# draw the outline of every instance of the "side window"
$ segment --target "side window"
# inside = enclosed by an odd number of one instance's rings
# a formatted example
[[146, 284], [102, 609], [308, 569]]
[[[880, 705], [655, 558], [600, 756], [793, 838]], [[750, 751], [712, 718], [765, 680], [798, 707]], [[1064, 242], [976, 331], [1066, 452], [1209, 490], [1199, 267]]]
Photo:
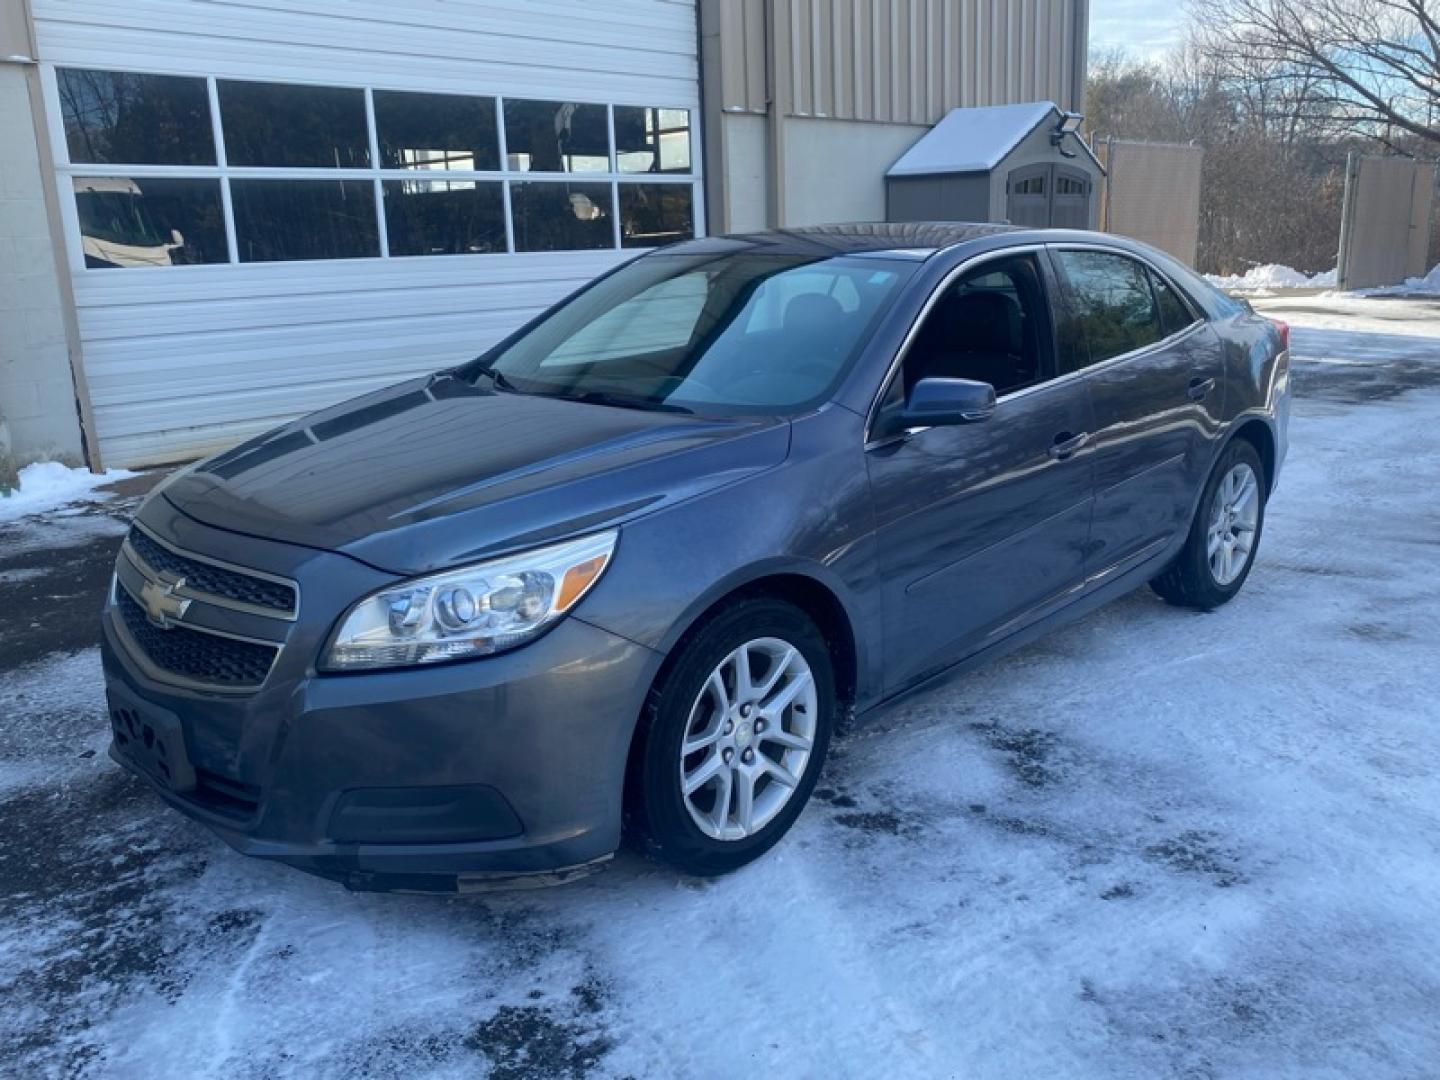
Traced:
[[962, 277], [935, 303], [913, 340], [904, 360], [904, 382], [906, 394], [920, 379], [936, 377], [960, 378], [990, 383], [1000, 396], [1037, 383], [1047, 376], [1046, 358], [1050, 349], [1049, 310], [1035, 257], [1027, 254], [991, 261]]
[[1151, 276], [1164, 332], [1168, 336], [1188, 327], [1197, 320], [1170, 283], [1152, 271]]
[[1095, 364], [1148, 346], [1166, 337], [1145, 267], [1127, 256], [1102, 252], [1060, 249], [1056, 255], [1069, 287], [1069, 314], [1065, 326], [1066, 337], [1077, 347], [1063, 349], [1067, 371]]

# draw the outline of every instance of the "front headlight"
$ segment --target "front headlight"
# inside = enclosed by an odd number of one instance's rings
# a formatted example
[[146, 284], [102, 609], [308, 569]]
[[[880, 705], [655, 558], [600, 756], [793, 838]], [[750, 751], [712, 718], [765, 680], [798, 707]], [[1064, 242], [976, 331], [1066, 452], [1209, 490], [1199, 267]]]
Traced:
[[612, 531], [401, 583], [368, 596], [351, 608], [325, 652], [321, 668], [334, 671], [410, 666], [493, 654], [531, 641], [570, 610], [601, 576], [613, 552], [618, 534]]

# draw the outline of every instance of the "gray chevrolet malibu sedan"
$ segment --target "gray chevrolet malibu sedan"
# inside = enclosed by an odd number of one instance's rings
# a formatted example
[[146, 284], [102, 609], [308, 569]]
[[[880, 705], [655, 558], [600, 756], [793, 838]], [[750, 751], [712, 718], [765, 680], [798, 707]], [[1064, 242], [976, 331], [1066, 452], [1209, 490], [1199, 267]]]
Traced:
[[791, 827], [815, 787], [836, 722], [1002, 653], [1145, 582], [1172, 603], [1210, 609], [1234, 597], [1250, 570], [1287, 442], [1289, 332], [1216, 291], [1166, 255], [1112, 236], [991, 226], [875, 224], [792, 230], [687, 242], [640, 257], [583, 288], [471, 362], [300, 419], [175, 475], [144, 503], [121, 551], [102, 620], [113, 756], [236, 848], [365, 889], [457, 890], [563, 880], [603, 864], [626, 834], [689, 874], [720, 874], [760, 856]]

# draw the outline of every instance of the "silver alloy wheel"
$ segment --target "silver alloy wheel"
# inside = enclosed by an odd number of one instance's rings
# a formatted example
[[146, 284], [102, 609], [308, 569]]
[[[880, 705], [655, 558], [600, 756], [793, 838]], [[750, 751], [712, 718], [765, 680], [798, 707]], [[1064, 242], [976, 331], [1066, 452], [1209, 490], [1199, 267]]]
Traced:
[[1207, 556], [1212, 577], [1219, 586], [1228, 586], [1239, 577], [1247, 565], [1254, 547], [1260, 512], [1260, 499], [1258, 478], [1249, 464], [1242, 462], [1230, 469], [1216, 489], [1207, 536]]
[[800, 650], [779, 638], [759, 638], [739, 646], [716, 666], [697, 696], [688, 717], [680, 755], [679, 777], [686, 806], [694, 822], [708, 837], [735, 842], [754, 834], [775, 818], [796, 791], [808, 765], [814, 743], [818, 707], [814, 675]]

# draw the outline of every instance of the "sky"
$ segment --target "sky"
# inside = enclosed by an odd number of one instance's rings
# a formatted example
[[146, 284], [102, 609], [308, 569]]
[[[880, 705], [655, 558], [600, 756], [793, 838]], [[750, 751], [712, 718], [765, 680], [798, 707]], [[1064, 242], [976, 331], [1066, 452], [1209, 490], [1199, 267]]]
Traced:
[[1090, 27], [1090, 48], [1096, 52], [1120, 46], [1138, 58], [1153, 58], [1178, 42], [1184, 19], [1183, 5], [1177, 0], [1091, 0]]

